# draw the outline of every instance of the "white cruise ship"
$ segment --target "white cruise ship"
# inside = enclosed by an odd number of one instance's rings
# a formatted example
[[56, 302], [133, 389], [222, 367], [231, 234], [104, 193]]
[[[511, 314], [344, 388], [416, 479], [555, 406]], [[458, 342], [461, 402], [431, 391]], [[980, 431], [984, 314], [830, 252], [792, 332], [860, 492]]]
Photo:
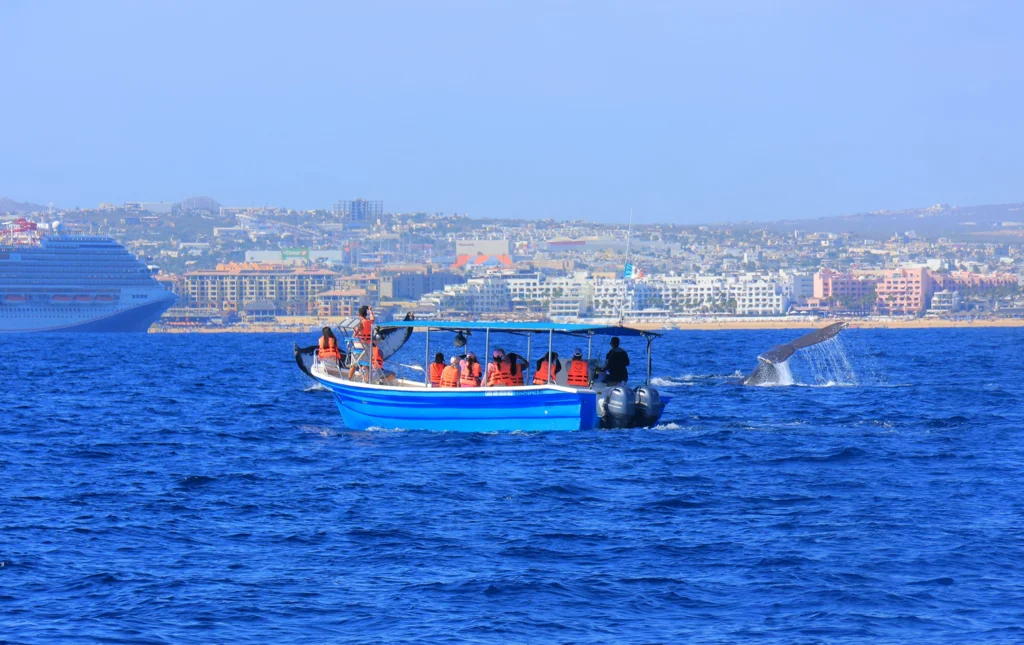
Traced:
[[35, 223], [18, 220], [0, 237], [0, 332], [65, 331], [101, 332], [144, 332], [176, 301], [176, 296], [162, 287], [151, 275], [146, 266], [112, 238], [94, 236], [53, 234], [37, 234]]

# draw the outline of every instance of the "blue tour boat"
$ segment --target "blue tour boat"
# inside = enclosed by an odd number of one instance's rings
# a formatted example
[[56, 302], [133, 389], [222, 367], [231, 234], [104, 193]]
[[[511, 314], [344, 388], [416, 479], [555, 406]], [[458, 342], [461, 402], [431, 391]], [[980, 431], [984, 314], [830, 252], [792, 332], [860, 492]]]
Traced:
[[[426, 333], [425, 365], [431, 361], [430, 334], [454, 334], [456, 346], [475, 332], [484, 332], [484, 357], [490, 357], [491, 332], [526, 338], [527, 359], [535, 336], [540, 336], [545, 350], [551, 353], [556, 337], [571, 337], [587, 341], [587, 360], [592, 369], [589, 387], [573, 387], [561, 384], [531, 385], [532, 369], [525, 373], [527, 386], [431, 387], [425, 367], [385, 363], [384, 370], [373, 369], [363, 361], [358, 362], [356, 375], [348, 379], [348, 362], [363, 353], [356, 340], [350, 338], [343, 365], [314, 359], [309, 374], [332, 392], [347, 428], [358, 430], [374, 428], [396, 428], [414, 430], [494, 432], [503, 431], [560, 431], [623, 427], [648, 427], [657, 424], [667, 402], [651, 385], [651, 343], [659, 334], [629, 327], [576, 324], [484, 322], [448, 322], [405, 320], [378, 324], [374, 334], [393, 335], [394, 330], [414, 330]], [[591, 356], [594, 338], [603, 336], [638, 337], [646, 339], [647, 357], [645, 383], [634, 390], [625, 384], [606, 384], [597, 378], [597, 361]], [[421, 378], [406, 378], [389, 370], [402, 367], [424, 373]], [[355, 329], [353, 324], [342, 327], [347, 333]]]

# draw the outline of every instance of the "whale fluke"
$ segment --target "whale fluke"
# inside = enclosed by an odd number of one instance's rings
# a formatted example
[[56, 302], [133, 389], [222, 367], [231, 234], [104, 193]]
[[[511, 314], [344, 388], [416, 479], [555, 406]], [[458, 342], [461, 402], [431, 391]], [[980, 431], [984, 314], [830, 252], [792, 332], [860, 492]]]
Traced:
[[834, 337], [847, 326], [847, 322], [838, 322], [804, 335], [789, 343], [774, 347], [758, 356], [758, 365], [743, 381], [743, 385], [757, 385], [765, 383], [777, 382], [779, 373], [777, 365], [786, 361], [795, 351], [824, 342]]
[[308, 362], [311, 366], [313, 354], [318, 350], [318, 345], [314, 345], [309, 347], [300, 347], [295, 343], [293, 343], [295, 359], [300, 370], [305, 374], [311, 378], [313, 378], [309, 370]]
[[[413, 331], [412, 327], [394, 328], [386, 328], [386, 323], [375, 334], [374, 343], [380, 348], [382, 356], [386, 360], [396, 353], [409, 339]], [[297, 366], [303, 373], [312, 378], [310, 371], [318, 346], [300, 347], [295, 343], [293, 349]], [[338, 328], [351, 333], [356, 327], [360, 318], [352, 317], [339, 323]], [[413, 320], [415, 316], [409, 311], [402, 320], [406, 321]], [[341, 351], [342, 356], [341, 365], [347, 364], [345, 351]]]

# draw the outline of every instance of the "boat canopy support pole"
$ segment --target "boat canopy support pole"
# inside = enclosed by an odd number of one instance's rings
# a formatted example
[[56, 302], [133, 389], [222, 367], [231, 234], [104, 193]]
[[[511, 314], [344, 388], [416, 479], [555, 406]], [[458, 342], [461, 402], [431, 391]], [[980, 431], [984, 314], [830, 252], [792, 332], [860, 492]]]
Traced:
[[591, 362], [592, 360], [592, 349], [593, 333], [588, 333], [587, 365], [588, 387], [592, 387], [596, 379], [593, 366]]
[[430, 353], [430, 337], [429, 326], [425, 333], [425, 344], [424, 383], [425, 387], [429, 387], [430, 381], [430, 372], [431, 368]]
[[376, 329], [371, 328], [370, 338], [367, 347], [367, 357], [365, 373], [365, 381], [368, 385], [371, 381], [371, 374], [373, 367], [373, 340]]
[[547, 367], [547, 374], [543, 375], [545, 380], [545, 384], [551, 384], [551, 378], [554, 373], [554, 368], [552, 355], [553, 347], [553, 330], [549, 330], [549, 335], [548, 354], [546, 358], [548, 362]]
[[645, 335], [647, 343], [647, 374], [646, 378], [645, 385], [649, 386], [650, 385], [652, 369], [652, 345], [653, 337], [651, 336]]
[[532, 333], [527, 333], [527, 347], [526, 354], [527, 366], [524, 368], [520, 367], [523, 370], [524, 384], [528, 384], [531, 382], [527, 379], [531, 370], [529, 369], [532, 364], [531, 349]]
[[[490, 361], [489, 339], [490, 329], [491, 328], [487, 328], [485, 332], [485, 348], [483, 357], [486, 361], [482, 364], [486, 367]], [[486, 375], [484, 375], [484, 379], [486, 379]], [[483, 370], [486, 371], [486, 369]]]

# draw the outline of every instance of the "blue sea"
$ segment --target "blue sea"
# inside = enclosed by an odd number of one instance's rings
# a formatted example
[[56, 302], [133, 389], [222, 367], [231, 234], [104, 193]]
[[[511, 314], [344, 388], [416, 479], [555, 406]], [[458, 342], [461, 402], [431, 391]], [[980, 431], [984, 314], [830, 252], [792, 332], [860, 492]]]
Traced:
[[[654, 344], [654, 384], [673, 398], [660, 425], [653, 429], [522, 434], [347, 431], [330, 396], [297, 370], [291, 344], [312, 345], [316, 335], [29, 335], [0, 337], [0, 643], [1022, 643], [1024, 635], [1024, 329], [850, 330], [828, 347], [791, 359], [792, 386], [744, 387], [737, 383], [763, 350], [799, 335], [792, 331], [670, 332]], [[395, 360], [422, 361], [424, 348], [414, 339]], [[643, 363], [641, 346], [624, 342], [633, 357], [634, 383]]]

